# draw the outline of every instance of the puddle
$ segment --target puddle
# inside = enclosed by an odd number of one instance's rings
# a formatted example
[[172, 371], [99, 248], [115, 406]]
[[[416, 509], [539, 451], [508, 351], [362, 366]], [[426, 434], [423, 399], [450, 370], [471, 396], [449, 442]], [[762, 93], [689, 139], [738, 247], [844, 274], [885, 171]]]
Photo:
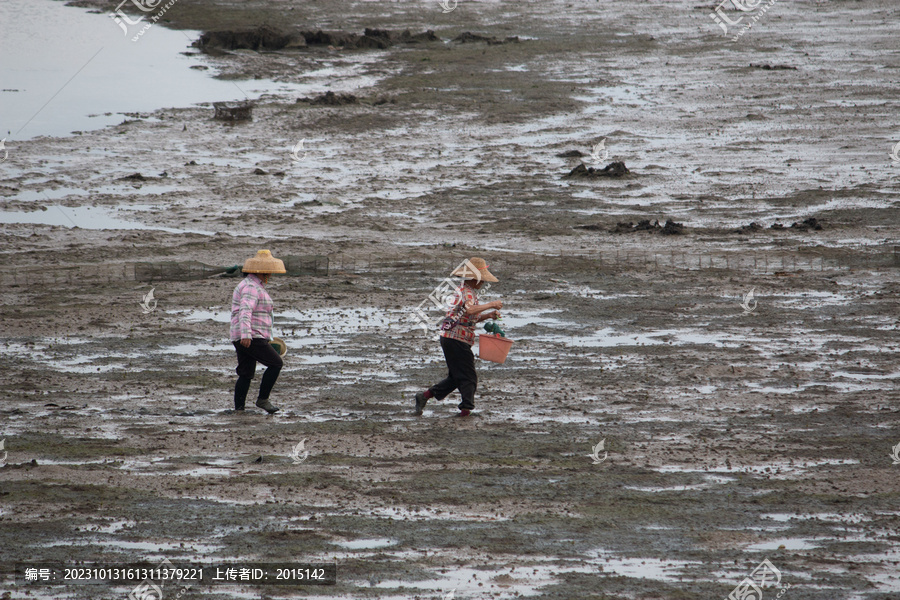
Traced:
[[208, 495], [201, 495], [195, 496], [196, 499], [214, 502], [219, 504], [245, 506], [253, 506], [259, 504], [264, 504], [267, 500], [271, 501], [275, 498], [270, 494], [251, 500], [225, 498], [220, 496]]
[[672, 560], [661, 560], [649, 558], [625, 558], [617, 557], [609, 552], [601, 550], [596, 553], [594, 562], [600, 566], [603, 571], [613, 573], [620, 576], [668, 582], [676, 582], [681, 581], [684, 571], [687, 567], [699, 565], [704, 563]]
[[366, 417], [361, 413], [339, 411], [335, 412], [303, 412], [295, 413], [288, 408], [285, 415], [301, 417], [306, 421], [315, 422], [343, 421], [361, 419]]
[[[40, 190], [22, 190], [9, 200], [26, 202], [39, 201], [52, 201], [70, 197], [90, 197], [105, 194], [121, 196], [142, 195], [157, 195], [177, 191], [178, 187], [174, 185], [137, 185], [124, 184], [120, 185], [107, 185], [91, 189], [68, 187], [49, 188]], [[150, 210], [151, 206], [131, 206], [120, 208], [131, 210]]]
[[165, 354], [176, 354], [186, 356], [192, 356], [204, 352], [208, 353], [213, 352], [223, 352], [234, 353], [234, 347], [230, 344], [223, 343], [219, 344], [199, 343], [184, 343], [160, 348], [158, 352]]
[[668, 465], [650, 468], [661, 473], [745, 473], [768, 476], [774, 479], [794, 479], [798, 474], [811, 469], [824, 466], [846, 466], [859, 464], [858, 459], [824, 459], [807, 461], [797, 460], [790, 462], [775, 462], [764, 465], [740, 466], [723, 466], [701, 469], [677, 465]]
[[222, 546], [186, 542], [182, 543], [176, 542], [139, 542], [119, 540], [111, 540], [96, 538], [87, 538], [72, 540], [63, 540], [49, 543], [44, 546], [82, 546], [95, 545], [127, 550], [140, 550], [146, 561], [157, 557], [164, 558], [164, 555], [154, 553], [195, 551], [191, 556], [206, 557], [221, 550]]
[[627, 489], [650, 493], [673, 492], [703, 490], [708, 489], [713, 485], [727, 484], [735, 480], [731, 477], [727, 477], [710, 475], [704, 475], [705, 483], [663, 487], [653, 487], [623, 486]]
[[92, 464], [104, 464], [109, 462], [109, 459], [85, 460], [56, 460], [45, 458], [38, 458], [38, 463], [42, 465], [72, 466], [78, 466]]
[[804, 550], [816, 548], [819, 544], [815, 544], [813, 540], [800, 538], [783, 538], [772, 540], [747, 546], [744, 550], [761, 551], [765, 551], [782, 549], [787, 550]]
[[817, 520], [836, 523], [857, 524], [873, 520], [869, 515], [857, 514], [820, 513], [810, 514], [788, 513], [770, 513], [759, 516], [764, 519], [769, 519], [780, 522], [786, 522], [792, 520]]
[[[528, 564], [513, 567], [491, 564], [492, 560], [509, 564], [500, 558], [486, 557], [478, 561], [485, 566], [479, 569], [456, 568], [442, 577], [427, 581], [399, 581], [393, 580], [378, 582], [376, 587], [383, 588], [401, 587], [443, 593], [454, 590], [457, 597], [483, 597], [488, 592], [492, 598], [500, 599], [538, 595], [543, 588], [560, 583], [560, 576], [571, 573], [597, 574], [598, 572], [639, 579], [648, 579], [667, 582], [680, 582], [686, 569], [703, 563], [672, 560], [665, 561], [647, 558], [622, 558], [603, 550], [596, 550], [589, 555], [586, 566], [584, 560], [572, 561], [560, 560], [549, 557], [528, 556]], [[437, 552], [436, 557], [441, 558], [443, 553]], [[403, 560], [402, 556], [396, 556], [396, 560]], [[452, 558], [452, 554], [447, 554], [447, 559]]]
[[[674, 345], [715, 345], [719, 347], [735, 347], [739, 344], [737, 336], [712, 331], [706, 334], [698, 325], [698, 329], [674, 329], [627, 333], [608, 328], [599, 329], [590, 335], [565, 335], [555, 334], [529, 337], [535, 341], [554, 342], [573, 347], [596, 347], [603, 348], [637, 346], [653, 346], [665, 344]], [[750, 340], [747, 338], [740, 341]]]
[[432, 509], [417, 509], [413, 510], [399, 507], [391, 508], [376, 508], [369, 509], [369, 514], [384, 518], [390, 518], [394, 520], [415, 521], [445, 520], [452, 521], [505, 521], [511, 518], [501, 516], [469, 513], [452, 508], [446, 510]]
[[119, 520], [103, 525], [83, 525], [76, 527], [76, 531], [89, 532], [94, 532], [112, 534], [124, 529], [129, 529], [135, 526], [138, 522], [130, 520]]
[[75, 227], [94, 230], [154, 230], [172, 233], [195, 233], [214, 236], [214, 232], [198, 230], [180, 229], [153, 226], [138, 222], [124, 220], [114, 216], [114, 212], [105, 208], [93, 207], [65, 207], [58, 205], [50, 205], [45, 210], [29, 211], [0, 211], [0, 224], [36, 224], [60, 226], [70, 228]]
[[511, 329], [524, 327], [530, 325], [535, 325], [549, 327], [557, 327], [564, 326], [565, 322], [554, 317], [548, 317], [543, 315], [563, 313], [563, 310], [550, 310], [548, 311], [541, 310], [537, 311], [518, 311], [511, 313], [504, 311], [501, 323]]
[[342, 542], [333, 542], [337, 545], [351, 550], [364, 549], [372, 549], [388, 547], [397, 544], [397, 541], [387, 538], [380, 538], [376, 539], [367, 539]]

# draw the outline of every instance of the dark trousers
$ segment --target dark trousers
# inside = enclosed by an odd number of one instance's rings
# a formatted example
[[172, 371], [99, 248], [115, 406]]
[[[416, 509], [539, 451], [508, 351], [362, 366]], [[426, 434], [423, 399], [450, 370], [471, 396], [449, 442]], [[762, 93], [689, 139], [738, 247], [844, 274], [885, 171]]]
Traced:
[[429, 388], [435, 399], [442, 400], [456, 389], [460, 392], [462, 400], [458, 406], [460, 410], [474, 410], [474, 397], [477, 386], [477, 374], [475, 368], [474, 355], [471, 348], [468, 344], [457, 340], [441, 337], [440, 342], [449, 371], [448, 376], [437, 384]]
[[256, 369], [256, 362], [260, 363], [267, 367], [261, 382], [258, 399], [263, 400], [268, 398], [283, 366], [283, 360], [275, 349], [270, 345], [269, 341], [261, 338], [252, 338], [250, 347], [246, 348], [238, 342], [233, 342], [237, 353], [238, 364], [236, 371], [238, 378], [235, 386], [234, 397], [235, 409], [244, 409], [247, 394]]

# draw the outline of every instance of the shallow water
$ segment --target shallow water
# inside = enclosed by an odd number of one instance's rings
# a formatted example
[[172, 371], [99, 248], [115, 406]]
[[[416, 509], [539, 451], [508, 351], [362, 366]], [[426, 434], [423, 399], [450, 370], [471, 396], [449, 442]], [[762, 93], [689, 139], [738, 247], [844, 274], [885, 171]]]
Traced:
[[[122, 122], [124, 113], [146, 112], [169, 107], [183, 107], [208, 102], [256, 99], [265, 94], [284, 92], [308, 94], [330, 89], [344, 91], [375, 83], [371, 77], [356, 76], [358, 66], [329, 66], [307, 73], [303, 84], [280, 83], [267, 79], [231, 81], [212, 78], [203, 57], [190, 44], [200, 36], [200, 31], [174, 31], [155, 24], [135, 42], [130, 40], [143, 24], [131, 27], [127, 37], [108, 13], [100, 14], [49, 0], [4, 0], [0, 5], [0, 21], [3, 25], [3, 34], [0, 38], [0, 82], [0, 137], [5, 137], [11, 163], [15, 161], [15, 141], [42, 136], [65, 136], [77, 131], [86, 131]], [[338, 87], [330, 84], [340, 76]]]
[[70, 228], [77, 227], [85, 229], [106, 230], [150, 230], [163, 231], [171, 233], [196, 233], [212, 235], [213, 232], [162, 227], [156, 227], [135, 221], [121, 219], [117, 216], [118, 212], [98, 207], [65, 207], [58, 205], [50, 205], [43, 210], [27, 211], [0, 211], [0, 224], [10, 224], [17, 223], [50, 225]]

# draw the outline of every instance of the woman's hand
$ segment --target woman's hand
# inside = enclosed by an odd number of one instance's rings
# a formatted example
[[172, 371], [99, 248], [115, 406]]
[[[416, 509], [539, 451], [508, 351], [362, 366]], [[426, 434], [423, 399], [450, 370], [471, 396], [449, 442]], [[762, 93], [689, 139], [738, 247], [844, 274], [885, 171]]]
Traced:
[[500, 319], [501, 317], [501, 313], [497, 310], [495, 310], [490, 313], [489, 319]]
[[490, 303], [491, 307], [495, 309], [501, 309], [503, 305], [502, 301], [498, 300], [497, 300]]
[[248, 349], [251, 345], [251, 339], [247, 338], [245, 338], [240, 340], [240, 345]]

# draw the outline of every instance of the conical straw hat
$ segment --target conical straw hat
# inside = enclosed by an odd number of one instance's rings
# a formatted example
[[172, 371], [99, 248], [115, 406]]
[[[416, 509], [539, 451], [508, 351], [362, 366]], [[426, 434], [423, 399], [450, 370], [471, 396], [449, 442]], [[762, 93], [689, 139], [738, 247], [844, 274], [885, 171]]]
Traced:
[[287, 352], [287, 347], [285, 342], [280, 338], [275, 337], [270, 341], [270, 345], [273, 346], [281, 357], [285, 356]]
[[484, 259], [473, 257], [465, 261], [452, 272], [452, 276], [464, 277], [466, 279], [474, 279], [478, 281], [494, 282], [500, 281], [488, 270], [488, 266]]
[[245, 273], [259, 273], [263, 274], [270, 273], [278, 273], [282, 274], [286, 273], [285, 265], [282, 260], [274, 258], [269, 250], [259, 250], [255, 256], [246, 260], [242, 270]]

